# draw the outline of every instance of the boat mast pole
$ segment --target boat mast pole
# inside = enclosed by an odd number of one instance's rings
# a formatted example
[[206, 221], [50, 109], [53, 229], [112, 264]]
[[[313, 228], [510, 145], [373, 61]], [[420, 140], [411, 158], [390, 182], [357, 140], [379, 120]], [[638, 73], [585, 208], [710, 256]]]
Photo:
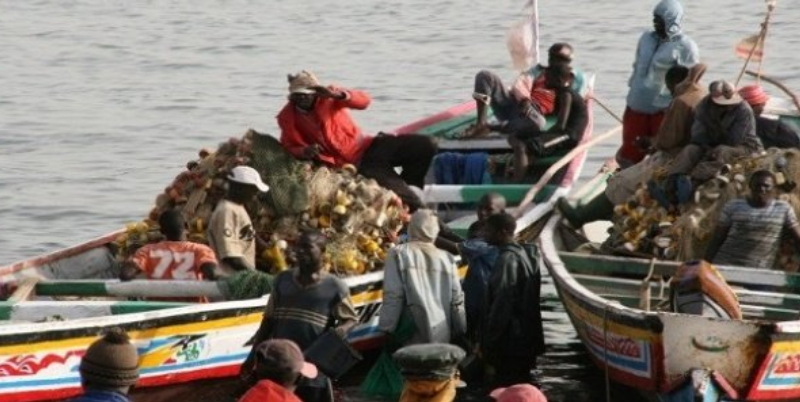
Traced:
[[[758, 37], [751, 48], [747, 58], [734, 84], [737, 88], [746, 70], [749, 63], [753, 57], [760, 44], [761, 46], [761, 55], [758, 60], [763, 60], [765, 55], [763, 46], [765, 42], [766, 36], [771, 15], [775, 8], [778, 0], [766, 0], [768, 9], [764, 22], [762, 24], [760, 33]], [[757, 78], [757, 83], [760, 83], [761, 61], [759, 61], [759, 66], [758, 71], [759, 75]]]

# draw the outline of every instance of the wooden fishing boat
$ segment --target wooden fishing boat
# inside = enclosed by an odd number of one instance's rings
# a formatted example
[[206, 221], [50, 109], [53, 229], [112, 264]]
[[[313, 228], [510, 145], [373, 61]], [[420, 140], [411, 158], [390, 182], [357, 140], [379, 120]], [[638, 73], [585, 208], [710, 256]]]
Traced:
[[[543, 258], [578, 336], [596, 365], [607, 373], [609, 380], [643, 391], [655, 401], [736, 401], [799, 400], [800, 396], [800, 325], [798, 314], [800, 307], [800, 274], [720, 266], [719, 271], [737, 293], [744, 318], [733, 320], [675, 313], [656, 308], [667, 301], [670, 289], [667, 278], [675, 274], [680, 263], [645, 259], [586, 254], [575, 250], [574, 231], [563, 227], [560, 216], [555, 215], [547, 223], [540, 239]], [[796, 126], [800, 122], [800, 114], [789, 110], [785, 101], [770, 104], [773, 112]], [[589, 199], [605, 186], [601, 175], [578, 198]]]
[[[204, 296], [219, 300], [223, 294], [216, 282], [148, 281], [120, 282], [116, 280], [116, 265], [112, 244], [124, 229], [69, 248], [0, 267], [0, 286], [11, 294], [0, 305], [0, 400], [35, 401], [64, 398], [81, 392], [77, 366], [88, 345], [107, 327], [121, 327], [129, 332], [141, 355], [141, 376], [136, 388], [169, 385], [198, 379], [234, 376], [250, 348], [247, 343], [259, 325], [268, 296], [257, 299], [193, 304], [135, 300], [129, 298]], [[435, 206], [447, 205], [447, 211], [459, 212], [453, 226], [463, 233], [471, 220], [463, 215], [486, 192], [495, 191], [505, 195], [511, 205], [530, 204], [520, 216], [521, 227], [537, 221], [551, 210], [557, 197], [567, 194], [580, 173], [592, 135], [591, 120], [583, 139], [583, 145], [563, 157], [540, 161], [536, 184], [430, 185], [423, 190], [425, 201]], [[505, 139], [497, 136], [479, 140], [453, 140], [446, 138], [475, 121], [474, 102], [468, 102], [394, 131], [400, 135], [411, 132], [423, 133], [441, 138], [439, 145], [442, 151], [480, 151], [493, 156], [510, 152]], [[382, 341], [377, 330], [377, 319], [381, 304], [383, 272], [372, 273], [346, 278], [361, 322], [349, 335], [349, 341], [358, 349], [365, 350], [378, 346]], [[497, 177], [502, 184], [502, 173]]]

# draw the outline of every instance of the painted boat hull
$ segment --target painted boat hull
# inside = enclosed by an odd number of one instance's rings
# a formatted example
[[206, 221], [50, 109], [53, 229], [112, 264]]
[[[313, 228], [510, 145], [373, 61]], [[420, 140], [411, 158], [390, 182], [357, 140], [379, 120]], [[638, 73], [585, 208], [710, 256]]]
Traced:
[[[677, 401], [689, 384], [693, 371], [699, 369], [708, 375], [706, 386], [718, 390], [696, 400], [709, 401], [760, 400], [800, 400], [800, 322], [793, 319], [780, 322], [753, 319], [730, 320], [656, 311], [646, 311], [604, 297], [601, 287], [592, 287], [590, 279], [573, 274], [583, 266], [593, 265], [597, 269], [603, 269], [599, 264], [605, 264], [621, 273], [630, 273], [635, 264], [639, 272], [646, 272], [650, 261], [629, 258], [585, 256], [562, 252], [558, 228], [560, 217], [555, 215], [548, 222], [540, 239], [543, 258], [578, 337], [587, 349], [592, 360], [602, 370], [607, 371], [611, 380], [640, 390], [660, 401]], [[768, 284], [783, 285], [800, 280], [797, 275], [729, 267], [717, 267], [730, 283], [738, 286], [759, 275]], [[677, 270], [677, 263], [660, 262], [655, 267], [655, 272], [668, 274]]]
[[[24, 322], [35, 317], [41, 318], [36, 306], [22, 304], [6, 306], [0, 312], [0, 317], [13, 325], [0, 325], [0, 400], [25, 402], [67, 398], [80, 393], [80, 381], [77, 367], [87, 347], [107, 327], [123, 327], [129, 332], [141, 355], [141, 377], [136, 388], [168, 385], [200, 379], [228, 377], [238, 374], [239, 366], [251, 348], [248, 342], [258, 328], [268, 296], [259, 299], [213, 303], [114, 315], [113, 308], [101, 303], [92, 309], [86, 304], [63, 302], [66, 310], [75, 307], [67, 321], [45, 322]], [[107, 246], [124, 231], [120, 230], [63, 250], [0, 267], [0, 285], [31, 278], [65, 280], [94, 278], [114, 278], [109, 272], [115, 258]], [[356, 277], [345, 278], [361, 321], [347, 337], [358, 350], [367, 350], [381, 346], [383, 340], [376, 328], [381, 304], [383, 272], [375, 272]], [[566, 165], [558, 180], [550, 184], [551, 190], [531, 209], [520, 218], [520, 226], [524, 227], [546, 216], [552, 209], [556, 199], [567, 194], [583, 168], [586, 152], [582, 152]], [[471, 186], [425, 187], [427, 201], [454, 204], [475, 202], [486, 191], [501, 190], [498, 186]], [[395, 131], [400, 135], [409, 132], [417, 132], [432, 125], [454, 129], [469, 122], [466, 114], [473, 114], [474, 102], [469, 102]], [[592, 133], [591, 119], [583, 140], [588, 142]], [[506, 147], [505, 141], [499, 146], [496, 141], [490, 147]]]

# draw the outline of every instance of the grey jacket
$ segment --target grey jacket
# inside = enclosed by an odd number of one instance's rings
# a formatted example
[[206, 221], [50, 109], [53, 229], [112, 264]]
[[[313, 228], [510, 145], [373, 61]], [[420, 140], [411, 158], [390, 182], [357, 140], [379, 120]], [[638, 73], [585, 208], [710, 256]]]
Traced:
[[388, 332], [394, 332], [403, 313], [409, 311], [416, 328], [414, 335], [404, 344], [427, 343], [449, 343], [453, 337], [462, 335], [466, 330], [463, 293], [457, 274], [455, 261], [452, 255], [435, 247], [433, 243], [416, 241], [397, 246], [388, 253], [384, 271], [383, 303], [379, 318], [379, 329]]
[[691, 131], [691, 143], [711, 148], [721, 145], [734, 147], [743, 146], [749, 151], [756, 152], [763, 150], [762, 144], [756, 133], [756, 124], [754, 115], [752, 110], [746, 102], [742, 102], [724, 113], [712, 105], [711, 97], [707, 95], [697, 106]]

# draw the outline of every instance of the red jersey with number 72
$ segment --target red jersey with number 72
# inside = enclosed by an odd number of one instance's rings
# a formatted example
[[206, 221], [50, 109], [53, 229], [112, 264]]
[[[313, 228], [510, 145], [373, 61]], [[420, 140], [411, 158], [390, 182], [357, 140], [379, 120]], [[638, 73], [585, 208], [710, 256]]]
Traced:
[[217, 263], [214, 252], [207, 245], [185, 241], [163, 241], [158, 243], [145, 245], [138, 250], [132, 258], [132, 262], [144, 272], [149, 279], [202, 280], [203, 276], [200, 267], [208, 263]]

